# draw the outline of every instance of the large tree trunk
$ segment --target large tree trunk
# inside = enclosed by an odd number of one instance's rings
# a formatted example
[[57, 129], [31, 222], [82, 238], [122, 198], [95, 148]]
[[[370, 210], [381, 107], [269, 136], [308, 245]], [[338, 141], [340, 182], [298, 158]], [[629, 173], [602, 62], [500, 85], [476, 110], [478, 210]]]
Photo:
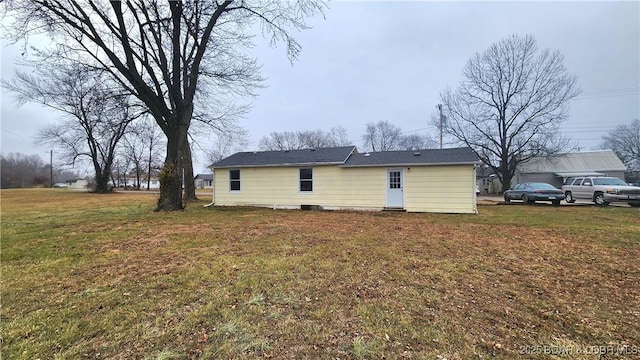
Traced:
[[513, 172], [510, 171], [510, 168], [508, 164], [508, 161], [504, 160], [503, 160], [500, 165], [500, 176], [502, 191], [503, 193], [511, 188], [511, 182], [513, 178]]
[[95, 189], [91, 190], [95, 193], [106, 193], [110, 191], [109, 186], [109, 182], [111, 166], [110, 164], [105, 164], [103, 168], [94, 155], [93, 162], [95, 177]]
[[184, 179], [184, 185], [185, 195], [184, 202], [191, 202], [197, 200], [194, 178], [193, 166], [191, 152], [187, 137], [186, 135], [183, 141], [183, 149], [182, 153], [183, 157]]
[[109, 181], [111, 177], [110, 167], [106, 167], [104, 170], [100, 169], [96, 171], [96, 187], [94, 190], [95, 193], [105, 193], [112, 192], [109, 185]]
[[184, 210], [182, 199], [182, 155], [183, 141], [186, 136], [181, 134], [179, 129], [174, 128], [164, 132], [167, 138], [167, 153], [164, 164], [159, 174], [160, 186], [160, 196], [157, 204], [156, 211], [165, 211]]

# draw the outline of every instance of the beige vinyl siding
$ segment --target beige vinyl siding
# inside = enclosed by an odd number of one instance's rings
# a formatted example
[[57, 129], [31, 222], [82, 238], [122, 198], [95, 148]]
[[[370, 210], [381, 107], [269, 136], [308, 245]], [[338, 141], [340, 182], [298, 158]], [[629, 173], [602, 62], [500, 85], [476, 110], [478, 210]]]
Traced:
[[406, 211], [427, 212], [460, 213], [477, 213], [475, 194], [475, 170], [473, 165], [450, 166], [431, 166], [406, 168], [404, 172], [405, 178], [404, 188], [405, 206]]
[[[387, 186], [387, 169], [392, 167], [360, 167], [348, 168], [333, 165], [313, 166], [313, 192], [299, 192], [299, 167], [272, 167], [240, 168], [241, 191], [229, 191], [229, 169], [215, 169], [215, 187], [214, 204], [219, 205], [245, 205], [281, 208], [298, 208], [302, 205], [317, 205], [329, 209], [356, 209], [381, 210], [386, 206]], [[456, 166], [429, 166], [393, 167], [395, 169], [402, 169], [404, 178], [404, 202], [406, 211], [418, 212], [475, 213], [475, 171], [473, 165], [460, 165]]]
[[240, 169], [241, 191], [229, 191], [229, 169], [215, 169], [215, 205], [250, 205], [283, 208], [298, 208], [302, 205], [317, 205], [329, 208], [349, 208], [382, 209], [385, 205], [385, 176], [384, 169], [354, 169], [342, 168], [335, 166], [313, 166], [313, 192], [299, 192], [299, 167], [276, 167], [244, 168]]

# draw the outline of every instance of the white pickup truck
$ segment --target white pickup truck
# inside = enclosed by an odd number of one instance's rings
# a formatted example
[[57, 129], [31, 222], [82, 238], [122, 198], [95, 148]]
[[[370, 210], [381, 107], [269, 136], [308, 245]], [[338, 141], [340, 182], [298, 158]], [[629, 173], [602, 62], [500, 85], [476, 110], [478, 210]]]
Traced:
[[626, 202], [633, 207], [640, 207], [640, 187], [629, 185], [619, 178], [611, 177], [577, 177], [567, 179], [563, 184], [562, 189], [565, 194], [565, 200], [569, 203], [573, 203], [577, 199], [585, 199], [592, 201], [598, 205], [606, 206], [611, 202]]

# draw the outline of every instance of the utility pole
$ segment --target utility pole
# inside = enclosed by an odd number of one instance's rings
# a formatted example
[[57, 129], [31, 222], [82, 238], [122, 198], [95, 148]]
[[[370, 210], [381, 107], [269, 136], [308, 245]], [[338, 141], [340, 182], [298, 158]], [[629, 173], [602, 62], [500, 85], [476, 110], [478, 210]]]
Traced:
[[50, 188], [53, 188], [53, 171], [52, 162], [53, 154], [53, 150], [51, 150], [50, 153]]
[[437, 107], [439, 110], [439, 121], [440, 141], [440, 149], [444, 148], [443, 147], [443, 131], [444, 117], [442, 111], [442, 104], [438, 104]]

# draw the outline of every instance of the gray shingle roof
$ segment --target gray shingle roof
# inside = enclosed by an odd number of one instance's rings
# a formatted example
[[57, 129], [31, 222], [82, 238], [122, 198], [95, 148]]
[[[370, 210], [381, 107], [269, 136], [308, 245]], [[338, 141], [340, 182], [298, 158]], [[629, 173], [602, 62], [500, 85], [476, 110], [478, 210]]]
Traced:
[[350, 154], [355, 151], [355, 146], [342, 147], [311, 149], [300, 150], [280, 151], [248, 152], [243, 152], [237, 153], [210, 165], [210, 168], [241, 167], [283, 166], [316, 165], [322, 164], [326, 165], [333, 164], [343, 164]]
[[197, 174], [194, 179], [211, 180], [213, 180], [213, 174]]
[[449, 149], [432, 149], [412, 151], [392, 151], [363, 153], [353, 154], [343, 166], [347, 167], [386, 166], [411, 165], [415, 166], [422, 165], [468, 164], [474, 164], [479, 163], [478, 157], [474, 154], [470, 148], [453, 148]]
[[440, 149], [433, 149], [413, 151], [398, 151], [358, 153], [355, 146], [285, 151], [243, 152], [232, 155], [211, 165], [210, 168], [249, 167], [283, 166], [318, 165], [339, 165], [345, 167], [351, 167], [428, 165], [463, 164], [475, 164], [480, 162], [476, 155], [468, 148]]

